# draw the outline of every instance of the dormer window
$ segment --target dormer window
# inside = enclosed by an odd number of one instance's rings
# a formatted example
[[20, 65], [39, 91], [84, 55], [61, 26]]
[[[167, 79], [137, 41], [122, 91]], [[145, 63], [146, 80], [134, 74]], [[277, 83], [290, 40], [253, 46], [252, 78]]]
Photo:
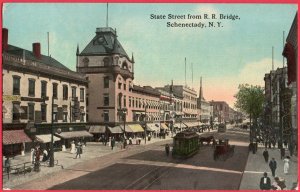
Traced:
[[89, 63], [89, 59], [86, 57], [82, 60], [85, 68], [86, 67], [87, 67]]

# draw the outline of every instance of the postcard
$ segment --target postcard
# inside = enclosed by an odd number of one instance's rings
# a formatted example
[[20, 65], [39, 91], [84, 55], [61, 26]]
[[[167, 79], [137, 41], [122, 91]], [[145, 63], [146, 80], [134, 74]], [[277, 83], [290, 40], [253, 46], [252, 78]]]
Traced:
[[3, 158], [2, 185], [3, 190], [271, 190], [298, 189], [298, 116], [297, 112], [298, 42], [298, 7], [296, 3], [203, 3], [199, 2], [181, 3], [120, 3], [112, 2], [74, 3], [18, 3], [11, 2], [2, 4], [2, 154]]

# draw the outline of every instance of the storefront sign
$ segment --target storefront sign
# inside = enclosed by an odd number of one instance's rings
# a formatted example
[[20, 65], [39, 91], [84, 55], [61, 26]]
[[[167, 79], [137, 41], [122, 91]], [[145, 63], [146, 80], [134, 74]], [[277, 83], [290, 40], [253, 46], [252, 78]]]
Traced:
[[21, 101], [21, 96], [17, 95], [3, 95], [3, 101]]

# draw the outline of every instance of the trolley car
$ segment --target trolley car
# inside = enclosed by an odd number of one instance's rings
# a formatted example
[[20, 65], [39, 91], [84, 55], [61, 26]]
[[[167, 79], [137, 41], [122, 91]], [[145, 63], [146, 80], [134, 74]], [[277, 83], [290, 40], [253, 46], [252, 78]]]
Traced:
[[197, 133], [193, 131], [182, 131], [184, 132], [177, 133], [175, 137], [173, 139], [173, 149], [172, 153], [173, 157], [177, 157], [186, 158], [190, 157], [197, 153], [199, 149], [199, 137]]

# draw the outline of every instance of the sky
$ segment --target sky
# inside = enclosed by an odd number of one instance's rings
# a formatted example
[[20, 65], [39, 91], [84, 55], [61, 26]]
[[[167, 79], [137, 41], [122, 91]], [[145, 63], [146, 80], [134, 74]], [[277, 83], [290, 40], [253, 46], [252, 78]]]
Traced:
[[[238, 85], [245, 83], [264, 86], [264, 74], [269, 72], [272, 68], [272, 47], [274, 47], [274, 68], [283, 66], [282, 52], [283, 48], [283, 30], [286, 38], [297, 11], [297, 4], [205, 4], [201, 3], [177, 4], [112, 3], [108, 5], [108, 26], [117, 30], [118, 39], [129, 56], [134, 55], [135, 62], [134, 71], [134, 83], [141, 86], [148, 85], [155, 87], [170, 84], [172, 79], [176, 85], [185, 84], [199, 92], [201, 75], [205, 100], [226, 101], [232, 108], [235, 102], [234, 95], [238, 90]], [[8, 28], [9, 32], [8, 40], [10, 44], [32, 51], [32, 43], [40, 41], [42, 54], [47, 55], [47, 31], [50, 35], [50, 55], [70, 69], [75, 70], [76, 64], [76, 49], [78, 44], [81, 52], [95, 35], [96, 27], [106, 27], [107, 3], [88, 3], [84, 4], [66, 3], [62, 4], [52, 3], [33, 4], [29, 3], [8, 3], [3, 6], [3, 27]], [[208, 26], [208, 22], [221, 22], [220, 27], [207, 27], [203, 28], [197, 27], [167, 27], [167, 22], [176, 23], [201, 23]], [[219, 14], [228, 15], [237, 15], [238, 19], [221, 19]], [[167, 19], [151, 19], [151, 14], [158, 15], [165, 15]], [[184, 19], [168, 19], [169, 14], [181, 16], [185, 15]], [[202, 16], [201, 19], [187, 19], [188, 14]], [[218, 19], [204, 19], [204, 13], [211, 17], [214, 13]]]

